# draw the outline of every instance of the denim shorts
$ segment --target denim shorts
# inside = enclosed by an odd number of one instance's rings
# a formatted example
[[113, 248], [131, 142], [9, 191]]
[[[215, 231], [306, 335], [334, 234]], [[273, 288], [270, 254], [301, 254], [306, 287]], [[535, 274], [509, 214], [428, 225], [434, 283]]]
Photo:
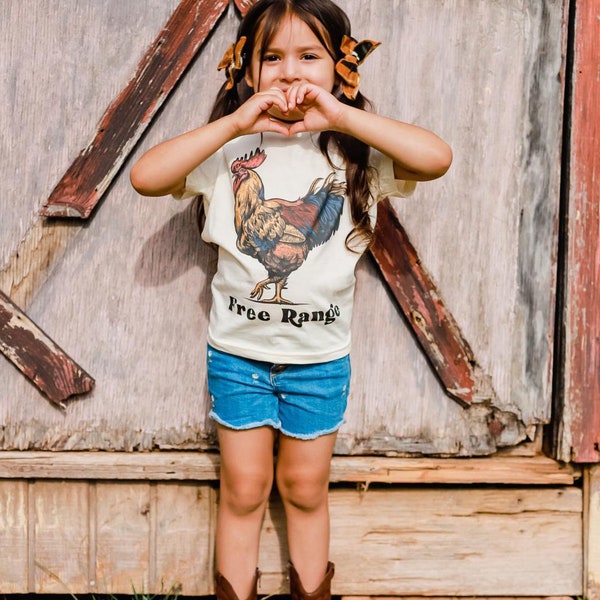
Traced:
[[244, 430], [264, 426], [270, 426], [288, 436], [300, 439], [312, 439], [337, 431], [343, 423], [348, 396], [351, 370], [349, 356], [323, 363], [282, 365], [239, 357], [215, 349], [209, 345], [207, 351], [207, 366], [208, 388], [212, 403], [210, 417], [223, 426], [237, 430]]

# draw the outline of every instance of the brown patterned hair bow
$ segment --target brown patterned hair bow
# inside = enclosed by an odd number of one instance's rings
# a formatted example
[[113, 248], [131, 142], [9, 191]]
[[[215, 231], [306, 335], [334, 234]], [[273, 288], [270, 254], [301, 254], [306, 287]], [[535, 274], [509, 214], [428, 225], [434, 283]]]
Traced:
[[345, 56], [336, 63], [335, 69], [342, 81], [342, 91], [347, 98], [353, 100], [357, 97], [360, 80], [360, 75], [357, 68], [380, 43], [370, 40], [363, 40], [359, 42], [352, 37], [344, 35], [342, 40], [341, 49]]
[[218, 66], [218, 70], [226, 69], [228, 80], [226, 84], [226, 89], [229, 90], [235, 85], [237, 73], [240, 71], [243, 65], [243, 57], [242, 52], [247, 38], [243, 35], [239, 40], [230, 46], [225, 53]]

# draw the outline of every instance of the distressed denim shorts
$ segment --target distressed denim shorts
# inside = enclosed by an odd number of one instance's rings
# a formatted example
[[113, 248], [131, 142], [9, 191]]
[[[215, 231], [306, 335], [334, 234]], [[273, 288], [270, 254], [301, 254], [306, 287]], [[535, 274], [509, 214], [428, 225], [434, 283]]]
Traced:
[[207, 367], [208, 387], [212, 405], [210, 417], [223, 426], [237, 430], [244, 430], [264, 426], [270, 426], [288, 436], [300, 439], [312, 439], [337, 431], [343, 423], [348, 396], [351, 370], [349, 356], [323, 363], [282, 365], [239, 357], [215, 349], [209, 345], [207, 351]]

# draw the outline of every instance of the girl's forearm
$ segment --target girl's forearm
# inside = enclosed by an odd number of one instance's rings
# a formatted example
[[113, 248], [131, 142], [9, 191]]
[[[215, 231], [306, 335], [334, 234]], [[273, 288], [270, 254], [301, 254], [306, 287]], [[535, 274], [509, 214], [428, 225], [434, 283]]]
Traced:
[[135, 163], [130, 172], [130, 180], [133, 187], [141, 194], [147, 196], [164, 196], [183, 189], [188, 174], [226, 143], [238, 135], [233, 119], [226, 117], [166, 141], [150, 149]]
[[448, 169], [452, 161], [452, 152], [448, 144], [435, 134], [423, 128], [351, 107], [345, 107], [336, 127], [337, 131], [353, 136], [390, 157], [394, 162], [394, 170], [397, 178], [424, 181], [434, 179], [443, 175]]

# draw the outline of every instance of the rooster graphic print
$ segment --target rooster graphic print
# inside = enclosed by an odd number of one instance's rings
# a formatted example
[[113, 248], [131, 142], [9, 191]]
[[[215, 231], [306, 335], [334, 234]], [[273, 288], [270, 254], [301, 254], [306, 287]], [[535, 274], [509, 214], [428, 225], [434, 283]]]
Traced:
[[278, 198], [266, 198], [263, 182], [256, 170], [267, 158], [265, 151], [258, 148], [253, 152], [235, 160], [231, 166], [233, 181], [236, 244], [239, 251], [256, 259], [265, 268], [267, 277], [257, 282], [249, 296], [256, 301], [279, 304], [296, 304], [284, 297], [288, 277], [302, 266], [311, 250], [329, 240], [338, 229], [342, 213], [346, 188], [345, 183], [337, 180], [333, 171], [324, 179], [315, 179], [306, 194], [294, 201]]

